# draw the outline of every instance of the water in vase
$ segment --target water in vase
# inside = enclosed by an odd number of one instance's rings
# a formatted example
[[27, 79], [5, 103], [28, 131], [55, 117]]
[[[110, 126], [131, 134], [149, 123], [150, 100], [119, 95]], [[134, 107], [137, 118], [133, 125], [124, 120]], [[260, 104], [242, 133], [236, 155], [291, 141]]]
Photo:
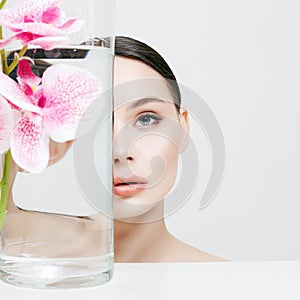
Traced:
[[[88, 45], [72, 47], [66, 47], [49, 51], [38, 49], [29, 48], [25, 54], [34, 61], [32, 68], [35, 74], [42, 78], [44, 71], [51, 66], [57, 64], [72, 65], [89, 70], [101, 81], [101, 94], [88, 108], [78, 127], [78, 138], [64, 143], [50, 142], [50, 156], [47, 168], [39, 174], [31, 174], [13, 165], [11, 170], [10, 181], [11, 189], [7, 207], [7, 212], [1, 232], [0, 255], [0, 277], [6, 281], [21, 286], [41, 288], [54, 288], [91, 286], [108, 281], [112, 274], [113, 258], [112, 233], [112, 200], [111, 188], [112, 168], [111, 159], [112, 115], [112, 74], [113, 54], [110, 48]], [[16, 80], [17, 75], [16, 70], [9, 75]], [[13, 60], [14, 56], [11, 50], [7, 56]]]

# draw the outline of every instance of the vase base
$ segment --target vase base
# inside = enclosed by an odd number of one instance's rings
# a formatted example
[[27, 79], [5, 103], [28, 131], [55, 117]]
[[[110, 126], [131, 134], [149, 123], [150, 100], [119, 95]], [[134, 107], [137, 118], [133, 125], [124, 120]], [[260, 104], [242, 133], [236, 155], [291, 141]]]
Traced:
[[113, 272], [113, 259], [107, 256], [96, 258], [89, 258], [55, 259], [30, 259], [6, 260], [0, 259], [0, 279], [6, 283], [21, 287], [40, 289], [69, 289], [91, 287], [107, 283], [112, 278]]

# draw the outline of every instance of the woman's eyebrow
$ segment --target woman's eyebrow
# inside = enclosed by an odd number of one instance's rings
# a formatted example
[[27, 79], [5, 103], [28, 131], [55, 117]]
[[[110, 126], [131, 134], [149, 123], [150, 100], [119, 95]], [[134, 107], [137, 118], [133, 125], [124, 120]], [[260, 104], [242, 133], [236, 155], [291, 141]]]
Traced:
[[153, 97], [147, 97], [145, 98], [141, 98], [132, 102], [127, 109], [128, 110], [144, 105], [150, 103], [165, 103], [165, 101], [161, 99]]

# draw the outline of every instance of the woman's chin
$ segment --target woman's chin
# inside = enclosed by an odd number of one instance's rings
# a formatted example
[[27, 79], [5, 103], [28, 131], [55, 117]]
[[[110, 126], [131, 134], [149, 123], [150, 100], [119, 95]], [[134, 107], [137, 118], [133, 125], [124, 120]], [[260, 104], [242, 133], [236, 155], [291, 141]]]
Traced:
[[114, 197], [114, 219], [118, 220], [119, 221], [128, 221], [128, 222], [132, 221], [132, 219], [140, 217], [145, 215], [149, 212], [158, 204], [157, 202], [145, 203], [138, 203], [137, 204], [136, 199], [128, 199], [124, 200], [124, 199], [118, 197]]

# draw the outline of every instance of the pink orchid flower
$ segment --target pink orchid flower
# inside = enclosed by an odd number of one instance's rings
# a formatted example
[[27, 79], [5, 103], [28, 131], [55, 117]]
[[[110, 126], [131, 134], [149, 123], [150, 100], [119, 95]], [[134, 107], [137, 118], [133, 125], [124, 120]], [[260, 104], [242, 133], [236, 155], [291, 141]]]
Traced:
[[9, 149], [10, 145], [10, 137], [13, 130], [14, 123], [14, 119], [13, 112], [10, 106], [6, 100], [1, 96], [0, 97], [0, 154], [4, 153]]
[[16, 33], [16, 34], [9, 38], [0, 41], [0, 48], [4, 48], [6, 46], [12, 41], [16, 39], [20, 40], [23, 45], [28, 44], [33, 44], [37, 46], [41, 46], [43, 49], [50, 50], [56, 47], [68, 44], [70, 43], [70, 38], [66, 36], [80, 29], [82, 25], [82, 21], [75, 18], [65, 20], [63, 13], [58, 5], [59, 0], [25, 0], [22, 4], [17, 7], [0, 10], [0, 25]]
[[79, 124], [86, 115], [86, 111], [90, 104], [100, 95], [101, 89], [99, 80], [90, 71], [70, 65], [62, 64], [53, 65], [47, 68], [41, 79], [33, 73], [28, 60], [22, 58], [18, 65], [18, 83], [2, 73], [0, 73], [0, 94], [12, 104], [22, 110], [22, 116], [12, 133], [10, 145], [13, 159], [22, 169], [32, 173], [39, 173], [48, 165], [49, 157], [49, 146], [50, 138], [56, 142], [63, 142], [74, 139], [78, 133], [76, 131]]

